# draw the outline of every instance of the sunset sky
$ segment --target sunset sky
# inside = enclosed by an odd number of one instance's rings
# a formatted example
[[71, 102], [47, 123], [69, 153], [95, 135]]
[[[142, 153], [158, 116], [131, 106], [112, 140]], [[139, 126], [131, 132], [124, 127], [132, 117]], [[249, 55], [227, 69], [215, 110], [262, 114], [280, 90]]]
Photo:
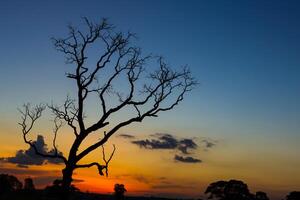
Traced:
[[[5, 158], [14, 157], [18, 150], [27, 150], [28, 146], [24, 144], [19, 126], [20, 116], [17, 109], [25, 103], [54, 103], [61, 104], [67, 95], [75, 96], [74, 82], [65, 77], [65, 73], [72, 69], [72, 65], [65, 64], [64, 56], [55, 50], [49, 38], [66, 36], [67, 31], [66, 26], [71, 24], [82, 28], [82, 17], [87, 17], [96, 22], [105, 17], [119, 30], [137, 33], [136, 43], [147, 54], [163, 55], [168, 64], [176, 68], [188, 64], [194, 76], [200, 83], [175, 110], [163, 113], [157, 118], [148, 118], [142, 123], [133, 124], [120, 130], [106, 145], [107, 154], [111, 151], [112, 143], [117, 146], [116, 152], [110, 165], [108, 178], [99, 176], [95, 168], [77, 170], [75, 176], [75, 184], [83, 191], [111, 193], [115, 183], [124, 183], [129, 195], [144, 195], [174, 197], [189, 197], [196, 198], [202, 196], [209, 183], [219, 180], [239, 179], [247, 183], [252, 193], [259, 190], [267, 192], [274, 200], [280, 199], [292, 190], [300, 190], [300, 131], [300, 1], [259, 1], [208, 1], [134, 0], [104, 1], [100, 0], [78, 1], [33, 1], [0, 1], [0, 128], [0, 173], [14, 174], [21, 179], [31, 176], [38, 187], [43, 188], [59, 177], [63, 165], [52, 164], [21, 166], [5, 161]], [[168, 143], [165, 137], [179, 143], [188, 138], [196, 144], [187, 154], [178, 146], [166, 149], [155, 148], [149, 149], [141, 147], [139, 142], [148, 139]], [[30, 138], [36, 140], [38, 133], [42, 135], [51, 149], [52, 130], [51, 115], [46, 113], [35, 128]], [[67, 126], [58, 133], [58, 148], [66, 154], [73, 137]], [[96, 106], [92, 100], [87, 106], [90, 121], [97, 120]], [[88, 161], [101, 160], [101, 150], [84, 159]], [[99, 139], [102, 132], [91, 136], [88, 141], [92, 142]], [[193, 160], [183, 162], [179, 157], [189, 155]]]

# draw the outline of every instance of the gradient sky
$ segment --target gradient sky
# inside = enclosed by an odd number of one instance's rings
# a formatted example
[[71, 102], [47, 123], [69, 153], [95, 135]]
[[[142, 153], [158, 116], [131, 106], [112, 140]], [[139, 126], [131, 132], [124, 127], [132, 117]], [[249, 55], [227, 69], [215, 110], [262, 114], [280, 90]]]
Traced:
[[[185, 100], [181, 105], [171, 112], [162, 114], [159, 119], [150, 119], [141, 124], [135, 124], [118, 131], [124, 134], [131, 134], [141, 139], [155, 133], [170, 133], [179, 138], [195, 138], [199, 141], [204, 138], [216, 141], [216, 145], [208, 150], [199, 148], [195, 154], [204, 162], [195, 164], [176, 163], [171, 158], [174, 152], [166, 151], [141, 149], [122, 138], [114, 137], [110, 143], [116, 143], [118, 150], [111, 164], [110, 178], [98, 177], [95, 169], [77, 171], [76, 179], [85, 180], [77, 185], [84, 190], [100, 192], [112, 192], [113, 184], [117, 182], [124, 183], [130, 194], [196, 197], [202, 195], [207, 185], [213, 181], [233, 178], [245, 181], [253, 192], [260, 190], [267, 191], [275, 200], [293, 190], [300, 190], [300, 161], [299, 157], [300, 125], [300, 20], [300, 1], [157, 1], [134, 0], [128, 1], [32, 1], [0, 1], [0, 70], [0, 157], [13, 156], [18, 149], [27, 149], [22, 140], [20, 130], [17, 124], [19, 117], [17, 110], [23, 103], [55, 102], [59, 103], [69, 94], [73, 94], [72, 81], [65, 78], [64, 74], [71, 66], [65, 65], [63, 56], [55, 51], [50, 40], [51, 36], [65, 36], [67, 24], [81, 25], [81, 17], [85, 16], [95, 21], [105, 17], [120, 30], [125, 31], [129, 30], [138, 34], [137, 44], [142, 47], [144, 52], [163, 55], [170, 65], [177, 66], [188, 64], [195, 77], [199, 80], [200, 84]], [[36, 166], [24, 170], [7, 163], [0, 163], [1, 172], [14, 173], [20, 177], [31, 176], [37, 179], [40, 186], [46, 185], [51, 178], [57, 177], [62, 166], [48, 165], [40, 167]], [[46, 125], [49, 119], [44, 119], [38, 129], [47, 132], [52, 127]], [[68, 144], [64, 138], [69, 136], [60, 136], [60, 147], [65, 151]], [[94, 160], [99, 155], [92, 155], [88, 160]]]

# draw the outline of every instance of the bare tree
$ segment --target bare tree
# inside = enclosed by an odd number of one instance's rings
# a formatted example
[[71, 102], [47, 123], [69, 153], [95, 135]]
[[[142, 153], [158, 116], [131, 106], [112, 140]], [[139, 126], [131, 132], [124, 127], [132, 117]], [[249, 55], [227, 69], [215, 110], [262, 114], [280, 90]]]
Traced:
[[[80, 168], [97, 167], [99, 174], [102, 175], [108, 174], [108, 166], [115, 152], [115, 146], [109, 157], [106, 158], [103, 145], [108, 141], [110, 137], [123, 127], [135, 122], [142, 122], [145, 118], [152, 117], [157, 117], [159, 113], [171, 110], [183, 100], [185, 94], [193, 89], [196, 83], [187, 67], [184, 67], [179, 71], [172, 70], [166, 63], [162, 57], [152, 56], [150, 55], [142, 56], [141, 49], [132, 45], [132, 40], [136, 37], [131, 33], [116, 32], [114, 27], [104, 19], [99, 24], [93, 23], [84, 17], [85, 31], [80, 30], [72, 26], [68, 27], [68, 34], [66, 38], [53, 38], [54, 45], [57, 50], [65, 55], [67, 64], [73, 64], [73, 71], [66, 73], [67, 77], [75, 82], [76, 86], [76, 97], [73, 99], [68, 96], [62, 106], [52, 105], [39, 105], [31, 109], [30, 105], [25, 105], [23, 110], [21, 110], [22, 118], [21, 125], [25, 142], [34, 148], [37, 154], [45, 157], [62, 159], [65, 164], [63, 171], [63, 180], [62, 184], [64, 189], [69, 189], [72, 181], [73, 170]], [[32, 141], [26, 138], [29, 132], [30, 132], [37, 119], [41, 117], [42, 113], [47, 107], [55, 116], [54, 125], [55, 123], [53, 145], [54, 151], [50, 154], [46, 154], [39, 152]], [[74, 135], [74, 140], [66, 157], [59, 153], [56, 147], [56, 136], [62, 124], [62, 122], [71, 128]], [[99, 118], [91, 124], [86, 123], [86, 100], [89, 98], [97, 98], [99, 103], [98, 107], [94, 104], [94, 109], [98, 108]], [[81, 163], [82, 158], [102, 147], [103, 153], [103, 163], [96, 162], [88, 163]], [[79, 152], [81, 145], [86, 138], [93, 133], [100, 130], [103, 132], [102, 138]], [[128, 118], [112, 125], [111, 118], [124, 110], [131, 113]], [[94, 52], [88, 60], [87, 54], [91, 55], [90, 50], [96, 47], [99, 51], [95, 52], [101, 55], [93, 59]]]

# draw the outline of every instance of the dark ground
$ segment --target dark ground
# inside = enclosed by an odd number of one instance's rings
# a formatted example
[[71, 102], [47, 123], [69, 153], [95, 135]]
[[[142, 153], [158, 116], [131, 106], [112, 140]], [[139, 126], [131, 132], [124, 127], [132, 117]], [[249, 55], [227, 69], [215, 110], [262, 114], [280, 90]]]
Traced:
[[[29, 192], [19, 191], [6, 194], [0, 196], [0, 200], [56, 200], [60, 197], [54, 194], [48, 194], [44, 191], [40, 190], [37, 190], [33, 192]], [[112, 195], [95, 194], [91, 193], [83, 193], [79, 192], [77, 193], [73, 193], [71, 199], [72, 200], [115, 200], [115, 197]], [[156, 197], [136, 197], [130, 196], [132, 197], [125, 197], [125, 200], [180, 200], [178, 199], [172, 199]]]

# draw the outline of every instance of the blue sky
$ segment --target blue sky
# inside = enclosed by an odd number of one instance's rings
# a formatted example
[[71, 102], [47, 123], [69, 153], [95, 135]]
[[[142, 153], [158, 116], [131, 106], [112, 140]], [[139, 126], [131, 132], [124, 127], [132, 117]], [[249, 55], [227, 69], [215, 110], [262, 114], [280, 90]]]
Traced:
[[[299, 110], [299, 53], [299, 6], [297, 1], [199, 1], [106, 1], [90, 1], [86, 3], [75, 1], [50, 1], [46, 2], [34, 1], [27, 2], [21, 1], [1, 2], [1, 62], [1, 90], [5, 100], [19, 104], [24, 101], [32, 101], [28, 97], [16, 100], [19, 96], [30, 94], [30, 98], [39, 98], [36, 91], [48, 89], [55, 90], [60, 95], [64, 95], [64, 90], [60, 91], [61, 86], [69, 83], [62, 77], [66, 69], [63, 65], [63, 57], [54, 51], [50, 40], [51, 36], [64, 36], [66, 23], [79, 24], [82, 16], [86, 16], [96, 21], [105, 16], [120, 29], [124, 31], [129, 30], [138, 34], [139, 38], [137, 42], [146, 53], [152, 53], [164, 56], [171, 65], [177, 66], [188, 64], [201, 85], [194, 93], [187, 107], [197, 107], [201, 105], [206, 113], [214, 112], [234, 117], [234, 120], [264, 120], [268, 123], [274, 122], [278, 126], [282, 126], [293, 135], [299, 127], [297, 121]], [[45, 84], [35, 84], [41, 81]]]

